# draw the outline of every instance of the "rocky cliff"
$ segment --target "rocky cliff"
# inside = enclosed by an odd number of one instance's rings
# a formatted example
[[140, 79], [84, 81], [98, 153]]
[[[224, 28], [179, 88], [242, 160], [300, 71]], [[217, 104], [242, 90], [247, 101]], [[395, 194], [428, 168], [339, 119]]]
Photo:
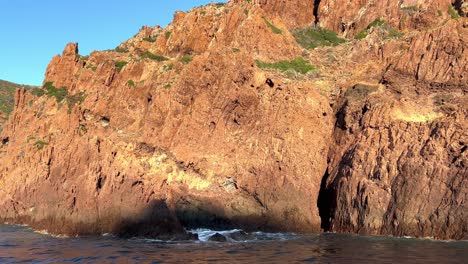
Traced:
[[33, 86], [23, 85], [18, 84], [2, 80], [0, 80], [0, 133], [3, 129], [3, 124], [7, 121], [9, 116], [13, 110], [14, 106], [14, 97], [16, 89], [23, 89], [32, 90], [38, 88]]
[[116, 233], [125, 236], [146, 236], [186, 238], [184, 228], [205, 226], [218, 228], [239, 227], [244, 229], [307, 232], [331, 231], [370, 234], [388, 234], [465, 240], [468, 236], [467, 197], [468, 191], [466, 118], [467, 114], [467, 21], [450, 1], [417, 1], [400, 3], [361, 1], [346, 12], [338, 11], [347, 7], [346, 1], [278, 1], [232, 1], [226, 4], [214, 4], [175, 14], [173, 22], [167, 27], [143, 27], [138, 34], [113, 50], [96, 52], [81, 57], [76, 43], [69, 44], [60, 56], [53, 58], [47, 69], [43, 88], [39, 91], [17, 90], [15, 97], [15, 108], [1, 135], [0, 159], [0, 221], [14, 223], [23, 223], [55, 233], [75, 235], [80, 234]]

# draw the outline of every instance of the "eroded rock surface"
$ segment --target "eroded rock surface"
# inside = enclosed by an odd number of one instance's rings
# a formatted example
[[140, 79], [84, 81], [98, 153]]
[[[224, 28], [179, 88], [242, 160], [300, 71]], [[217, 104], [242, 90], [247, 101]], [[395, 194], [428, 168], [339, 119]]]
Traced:
[[[343, 33], [335, 24], [330, 1], [305, 1], [298, 6], [291, 1], [233, 1], [225, 5], [214, 4], [177, 13], [169, 27], [143, 27], [138, 34], [112, 51], [94, 52], [88, 56], [80, 56], [77, 43], [68, 44], [61, 56], [54, 57], [47, 69], [42, 96], [18, 89], [15, 98], [15, 108], [0, 137], [9, 142], [0, 146], [0, 221], [14, 223], [23, 223], [54, 233], [74, 235], [81, 234], [117, 233], [123, 236], [147, 236], [190, 240], [183, 228], [206, 227], [305, 232], [328, 231], [423, 236], [445, 239], [467, 239], [467, 147], [466, 18], [451, 19], [440, 25], [432, 21], [399, 26], [404, 31], [397, 37], [389, 37], [385, 26], [374, 28], [361, 40], [348, 39], [344, 44], [307, 50], [300, 46], [289, 30], [312, 24], [318, 19], [319, 24]], [[379, 13], [358, 10], [344, 12], [343, 18], [361, 15], [350, 32], [358, 32], [379, 15], [392, 24], [401, 14], [402, 10]], [[449, 1], [434, 1], [433, 6], [418, 2], [422, 18], [435, 8], [445, 8]], [[290, 60], [303, 68], [282, 70]], [[298, 56], [315, 67], [302, 73], [304, 66]], [[279, 70], [271, 69], [273, 62], [280, 62]]]
[[321, 0], [319, 5], [318, 18], [319, 24], [323, 27], [328, 28], [346, 35], [353, 35], [364, 29], [375, 20], [379, 18], [383, 19], [387, 24], [400, 29], [414, 29], [423, 30], [441, 24], [445, 20], [450, 18], [449, 8], [452, 7], [452, 0], [412, 0], [394, 1], [390, 0], [376, 1], [369, 1], [365, 0], [355, 1], [347, 1]]

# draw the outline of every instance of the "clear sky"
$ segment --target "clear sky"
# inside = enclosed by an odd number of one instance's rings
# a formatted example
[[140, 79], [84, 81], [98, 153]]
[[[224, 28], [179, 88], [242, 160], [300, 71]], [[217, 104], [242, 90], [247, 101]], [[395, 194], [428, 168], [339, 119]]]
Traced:
[[[136, 34], [143, 25], [153, 26], [158, 25], [165, 26], [171, 21], [176, 10], [188, 10], [194, 7], [210, 3], [210, 0], [80, 0], [0, 0], [0, 79], [6, 80], [22, 84], [41, 85], [47, 65], [53, 56], [60, 54], [67, 43], [72, 42], [79, 42], [80, 55], [86, 55], [95, 50], [113, 49], [122, 42]], [[222, 0], [214, 2], [227, 2]]]

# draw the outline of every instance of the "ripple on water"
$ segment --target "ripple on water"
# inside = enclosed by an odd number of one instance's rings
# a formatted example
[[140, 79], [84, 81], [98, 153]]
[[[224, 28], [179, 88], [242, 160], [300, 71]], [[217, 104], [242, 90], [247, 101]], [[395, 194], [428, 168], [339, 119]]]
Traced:
[[241, 230], [232, 230], [216, 231], [205, 229], [191, 230], [199, 235], [201, 242], [170, 242], [158, 240], [138, 239], [120, 239], [110, 235], [98, 237], [68, 238], [56, 238], [43, 234], [38, 234], [24, 227], [0, 226], [0, 263], [39, 262], [47, 262], [60, 263], [64, 262], [79, 263], [133, 263], [137, 262], [152, 263], [224, 263], [351, 263], [397, 263], [401, 264], [410, 263], [465, 263], [468, 258], [468, 242], [444, 242], [403, 238], [345, 235], [330, 234], [304, 235], [256, 232], [249, 234], [249, 239], [241, 242], [230, 240], [226, 243], [208, 242], [210, 236], [219, 233], [228, 237]]

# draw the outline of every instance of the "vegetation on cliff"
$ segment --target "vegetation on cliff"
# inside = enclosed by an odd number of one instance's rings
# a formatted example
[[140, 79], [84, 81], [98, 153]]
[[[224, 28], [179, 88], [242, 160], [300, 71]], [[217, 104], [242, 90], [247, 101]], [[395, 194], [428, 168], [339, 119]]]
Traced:
[[3, 129], [3, 125], [6, 121], [11, 113], [13, 112], [14, 108], [14, 96], [17, 89], [24, 89], [31, 90], [36, 88], [34, 86], [22, 85], [2, 80], [0, 80], [0, 133]]

